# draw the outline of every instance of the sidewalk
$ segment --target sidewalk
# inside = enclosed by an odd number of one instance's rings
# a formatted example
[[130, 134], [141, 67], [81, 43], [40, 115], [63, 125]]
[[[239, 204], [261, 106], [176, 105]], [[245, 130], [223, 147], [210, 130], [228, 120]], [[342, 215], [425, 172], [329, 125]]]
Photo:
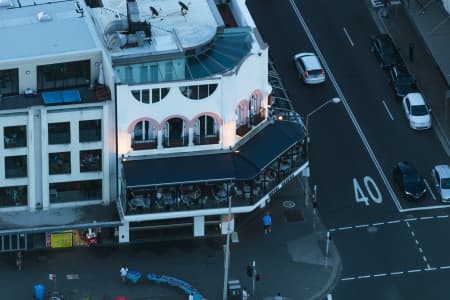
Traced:
[[[46, 291], [52, 291], [55, 283], [48, 279], [49, 274], [57, 274], [56, 288], [64, 294], [66, 300], [79, 300], [83, 299], [111, 300], [120, 295], [126, 296], [128, 300], [163, 299], [167, 300], [188, 299], [181, 291], [169, 286], [150, 283], [145, 277], [148, 273], [167, 274], [184, 280], [192, 285], [209, 300], [222, 300], [224, 261], [223, 245], [224, 238], [146, 244], [115, 247], [93, 248], [78, 248], [54, 251], [30, 252], [25, 253], [23, 269], [20, 273], [16, 268], [13, 254], [0, 256], [0, 278], [8, 278], [8, 283], [0, 284], [0, 292], [3, 299], [32, 299], [34, 284], [44, 284]], [[251, 299], [270, 300], [279, 292], [288, 299], [323, 299], [334, 286], [340, 274], [341, 262], [333, 241], [330, 242], [328, 258], [325, 256], [326, 242], [326, 231], [317, 215], [313, 214], [311, 204], [305, 207], [304, 191], [299, 177], [277, 194], [268, 207], [262, 209], [252, 218], [237, 220], [239, 243], [232, 243], [229, 279], [238, 279], [252, 295]], [[129, 269], [141, 271], [144, 277], [136, 284], [121, 285], [119, 271], [122, 264], [127, 264]], [[252, 291], [252, 280], [246, 274], [246, 266], [254, 260], [261, 279], [256, 285], [255, 295]], [[273, 223], [273, 231], [266, 236], [263, 231], [261, 217], [266, 208], [271, 212]]]
[[[446, 152], [450, 157], [450, 118], [446, 100], [446, 94], [450, 87], [450, 17], [442, 6], [441, 1], [435, 0], [406, 0], [403, 5], [391, 5], [388, 17], [382, 17], [382, 9], [377, 8], [379, 20], [385, 32], [389, 33], [409, 70], [417, 80], [417, 84], [424, 95], [427, 102], [432, 109], [433, 126]], [[414, 61], [409, 60], [409, 44], [414, 43]]]

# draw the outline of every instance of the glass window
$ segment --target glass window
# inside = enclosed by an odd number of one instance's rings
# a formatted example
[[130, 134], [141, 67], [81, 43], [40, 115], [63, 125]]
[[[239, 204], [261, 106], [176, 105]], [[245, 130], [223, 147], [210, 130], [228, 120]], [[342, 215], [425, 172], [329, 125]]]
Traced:
[[0, 188], [0, 207], [22, 206], [27, 205], [28, 200], [27, 199], [27, 186], [11, 186], [9, 187], [4, 187]]
[[150, 103], [150, 91], [148, 89], [144, 89], [143, 91], [142, 89], [142, 102], [147, 104]]
[[136, 100], [140, 102], [141, 101], [140, 94], [140, 90], [132, 90], [131, 92], [133, 96]]
[[9, 69], [7, 70], [0, 70], [0, 95], [8, 96], [9, 95], [16, 95], [19, 93], [18, 86], [18, 69]]
[[203, 99], [209, 97], [217, 88], [217, 84], [210, 84], [208, 85], [203, 85], [185, 86], [179, 87], [181, 93], [186, 97], [194, 100]]
[[102, 155], [101, 150], [87, 150], [85, 151], [80, 151], [80, 172], [101, 171], [102, 169]]
[[21, 156], [15, 156], [5, 157], [5, 177], [8, 178], [12, 178], [27, 177], [27, 157], [28, 156], [25, 155]]
[[67, 174], [71, 173], [71, 165], [70, 152], [60, 152], [58, 153], [49, 153], [49, 174]]
[[16, 126], [4, 127], [4, 147], [7, 148], [26, 147], [26, 126], [24, 125], [19, 125], [21, 126]]
[[95, 120], [88, 120], [80, 121], [79, 124], [79, 141], [82, 142], [88, 142], [101, 141], [102, 136], [101, 133], [101, 122], [100, 118]]
[[70, 144], [70, 123], [68, 122], [62, 122], [60, 123], [52, 123], [48, 124], [48, 141], [49, 145], [58, 144]]
[[152, 89], [152, 103], [156, 103], [160, 101], [160, 89]]
[[88, 181], [77, 181], [71, 182], [53, 183], [49, 184], [49, 198], [51, 203], [61, 203], [77, 201], [97, 200], [102, 199], [102, 180], [90, 180]]
[[69, 62], [47, 65], [38, 66], [37, 71], [38, 91], [57, 89], [62, 89], [76, 87], [89, 86], [90, 82], [90, 60], [82, 60], [84, 61]]

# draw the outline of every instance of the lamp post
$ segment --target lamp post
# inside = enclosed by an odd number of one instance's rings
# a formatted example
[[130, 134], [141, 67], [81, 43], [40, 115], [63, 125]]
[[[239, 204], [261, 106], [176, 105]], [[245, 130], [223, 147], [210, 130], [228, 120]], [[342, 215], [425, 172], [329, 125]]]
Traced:
[[307, 114], [306, 119], [305, 126], [306, 136], [305, 151], [306, 157], [309, 157], [309, 153], [308, 152], [310, 136], [309, 135], [309, 118], [314, 114], [326, 106], [331, 103], [336, 104], [341, 102], [341, 99], [337, 97], [335, 97], [325, 102], [319, 106], [317, 107], [309, 113]]
[[231, 229], [230, 224], [232, 213], [231, 209], [232, 207], [232, 197], [229, 195], [230, 185], [227, 186], [228, 206], [228, 213], [227, 217], [228, 219], [227, 224], [226, 241], [225, 250], [224, 269], [224, 273], [223, 294], [223, 300], [227, 300], [227, 286], [229, 273], [230, 255], [230, 235]]

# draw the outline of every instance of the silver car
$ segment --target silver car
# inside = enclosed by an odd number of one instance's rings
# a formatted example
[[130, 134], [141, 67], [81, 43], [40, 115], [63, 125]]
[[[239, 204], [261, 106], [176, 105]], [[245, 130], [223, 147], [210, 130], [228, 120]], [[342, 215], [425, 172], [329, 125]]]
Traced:
[[431, 176], [434, 184], [440, 193], [441, 201], [446, 202], [450, 202], [450, 167], [447, 165], [437, 165], [432, 169]]
[[318, 84], [324, 82], [326, 78], [325, 75], [325, 71], [316, 55], [313, 53], [299, 53], [294, 56], [294, 62], [297, 69], [299, 75], [303, 80], [305, 84]]

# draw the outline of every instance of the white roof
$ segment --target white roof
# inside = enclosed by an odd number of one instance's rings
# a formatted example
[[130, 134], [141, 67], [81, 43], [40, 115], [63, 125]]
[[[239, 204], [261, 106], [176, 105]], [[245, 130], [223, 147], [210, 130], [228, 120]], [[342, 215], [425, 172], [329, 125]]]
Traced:
[[[178, 0], [136, 0], [139, 13], [139, 19], [141, 22], [146, 21], [151, 24], [151, 43], [146, 43], [143, 47], [123, 48], [117, 50], [111, 51], [112, 55], [117, 54], [121, 55], [139, 53], [151, 53], [180, 50], [180, 47], [185, 48], [189, 48], [197, 46], [209, 41], [215, 36], [218, 25], [213, 12], [207, 0], [188, 0], [182, 1], [188, 8], [186, 14], [181, 14], [181, 7]], [[107, 25], [116, 20], [127, 18], [127, 5], [126, 0], [103, 0], [104, 8], [93, 8], [95, 17], [102, 33]], [[155, 8], [158, 12], [158, 16], [153, 17], [150, 8], [151, 7]]]
[[[80, 14], [76, 12], [76, 1], [70, 1], [50, 3], [52, 1], [44, 0], [21, 0], [22, 8], [12, 1], [15, 8], [9, 9], [0, 8], [0, 39], [1, 43], [0, 54], [0, 61], [48, 55], [54, 55], [60, 53], [74, 52], [97, 48], [89, 29], [87, 22], [88, 17], [86, 13], [84, 19]], [[39, 14], [42, 20], [39, 22]], [[50, 4], [39, 4], [44, 2]]]
[[410, 93], [406, 96], [409, 100], [411, 105], [424, 105], [425, 103], [424, 99], [421, 93], [417, 93], [418, 92], [414, 93]]

